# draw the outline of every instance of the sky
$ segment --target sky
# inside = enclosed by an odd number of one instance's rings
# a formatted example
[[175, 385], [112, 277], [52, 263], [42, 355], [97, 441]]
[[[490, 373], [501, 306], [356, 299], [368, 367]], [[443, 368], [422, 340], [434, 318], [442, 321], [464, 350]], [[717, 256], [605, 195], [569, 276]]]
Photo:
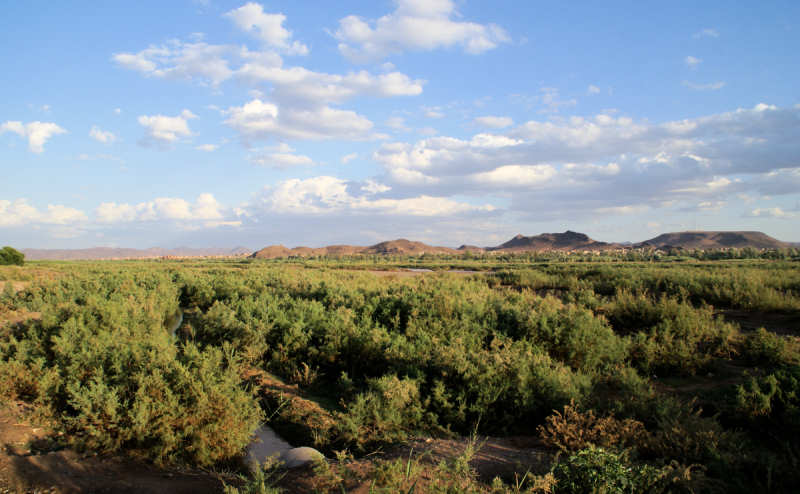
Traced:
[[574, 230], [603, 241], [642, 241], [664, 232], [691, 230], [759, 230], [787, 242], [800, 240], [800, 1], [707, 2], [448, 0], [302, 1], [232, 2], [217, 0], [66, 2], [0, 2], [0, 64], [0, 244], [21, 248], [152, 247], [318, 246], [342, 243], [364, 245], [401, 237], [441, 245], [498, 245], [514, 235]]

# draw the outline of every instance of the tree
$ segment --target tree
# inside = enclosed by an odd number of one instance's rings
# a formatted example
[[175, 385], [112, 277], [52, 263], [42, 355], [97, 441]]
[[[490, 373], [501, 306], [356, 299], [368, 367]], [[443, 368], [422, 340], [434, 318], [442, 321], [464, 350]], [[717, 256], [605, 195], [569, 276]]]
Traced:
[[20, 265], [20, 266], [24, 264], [24, 254], [9, 246], [4, 246], [0, 251], [0, 265]]

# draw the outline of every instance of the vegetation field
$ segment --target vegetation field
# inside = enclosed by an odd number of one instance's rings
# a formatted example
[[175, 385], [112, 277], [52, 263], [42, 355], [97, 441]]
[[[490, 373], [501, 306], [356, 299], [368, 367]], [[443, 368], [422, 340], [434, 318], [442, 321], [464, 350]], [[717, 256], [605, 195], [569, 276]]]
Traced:
[[[243, 453], [257, 427], [265, 421], [291, 443], [313, 446], [333, 460], [287, 477], [271, 466], [229, 483], [229, 492], [547, 492], [793, 492], [800, 486], [800, 262], [786, 254], [749, 259], [546, 255], [276, 260], [38, 262], [0, 268], [0, 401], [25, 405], [30, 418], [54, 430], [53, 447], [140, 459], [165, 468], [188, 467], [243, 473]], [[521, 463], [491, 479], [470, 466], [486, 437], [532, 441], [545, 459], [534, 465]], [[412, 450], [400, 458], [380, 454], [427, 440], [457, 440], [468, 437], [466, 449], [437, 463]], [[173, 334], [170, 329], [179, 309], [184, 318]]]

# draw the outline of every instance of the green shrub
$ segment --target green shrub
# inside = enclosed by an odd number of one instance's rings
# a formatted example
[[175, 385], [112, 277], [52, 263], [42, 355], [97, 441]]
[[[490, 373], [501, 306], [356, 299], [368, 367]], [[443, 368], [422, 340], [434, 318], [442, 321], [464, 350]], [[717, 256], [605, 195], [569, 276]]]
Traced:
[[658, 485], [664, 482], [664, 472], [654, 467], [647, 465], [633, 465], [625, 453], [615, 452], [590, 446], [557, 463], [553, 470], [553, 474], [556, 480], [555, 494], [636, 494], [646, 492], [658, 492], [664, 488]]
[[0, 265], [17, 265], [21, 266], [24, 265], [24, 254], [9, 246], [4, 246], [0, 251]]
[[774, 334], [766, 330], [762, 327], [756, 331], [748, 334], [745, 338], [742, 347], [742, 356], [751, 363], [756, 364], [764, 364], [774, 366], [779, 364], [784, 361], [787, 349], [786, 341], [779, 335]]

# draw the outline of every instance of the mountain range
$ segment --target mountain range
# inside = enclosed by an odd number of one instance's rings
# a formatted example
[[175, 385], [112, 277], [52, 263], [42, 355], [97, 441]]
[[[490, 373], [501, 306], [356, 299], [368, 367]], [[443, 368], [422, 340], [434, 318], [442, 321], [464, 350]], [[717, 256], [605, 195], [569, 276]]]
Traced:
[[479, 253], [487, 252], [508, 253], [554, 251], [585, 251], [620, 250], [635, 248], [645, 248], [666, 249], [675, 248], [708, 250], [750, 247], [760, 249], [771, 249], [796, 247], [800, 244], [780, 241], [761, 232], [749, 231], [692, 231], [665, 233], [646, 241], [637, 243], [611, 243], [594, 240], [585, 234], [567, 230], [562, 233], [546, 233], [530, 236], [520, 234], [497, 246], [480, 247], [472, 245], [463, 245], [457, 248], [428, 245], [422, 242], [399, 239], [381, 242], [371, 246], [335, 245], [314, 248], [310, 247], [299, 247], [289, 248], [282, 245], [271, 245], [255, 252], [245, 247], [229, 248], [199, 248], [181, 247], [169, 249], [161, 248], [138, 249], [101, 247], [82, 249], [21, 249], [28, 260], [76, 260], [135, 259], [173, 257], [250, 257], [263, 259], [294, 257], [364, 255], [402, 255]]
[[585, 234], [569, 231], [561, 233], [547, 233], [531, 236], [517, 235], [506, 242], [494, 247], [479, 247], [471, 245], [463, 245], [456, 249], [438, 246], [431, 246], [423, 243], [401, 239], [383, 242], [367, 247], [343, 245], [315, 248], [304, 247], [288, 248], [282, 245], [277, 245], [266, 247], [252, 254], [253, 258], [266, 259], [288, 257], [300, 257], [332, 255], [385, 255], [456, 254], [468, 251], [479, 253], [484, 252], [494, 252], [503, 253], [555, 251], [587, 251], [620, 250], [634, 248], [648, 248], [665, 249], [674, 248], [714, 250], [719, 249], [752, 247], [760, 249], [765, 248], [787, 248], [794, 244], [779, 241], [761, 232], [735, 231], [722, 232], [708, 231], [698, 231], [666, 233], [641, 243], [610, 243], [594, 240]]

